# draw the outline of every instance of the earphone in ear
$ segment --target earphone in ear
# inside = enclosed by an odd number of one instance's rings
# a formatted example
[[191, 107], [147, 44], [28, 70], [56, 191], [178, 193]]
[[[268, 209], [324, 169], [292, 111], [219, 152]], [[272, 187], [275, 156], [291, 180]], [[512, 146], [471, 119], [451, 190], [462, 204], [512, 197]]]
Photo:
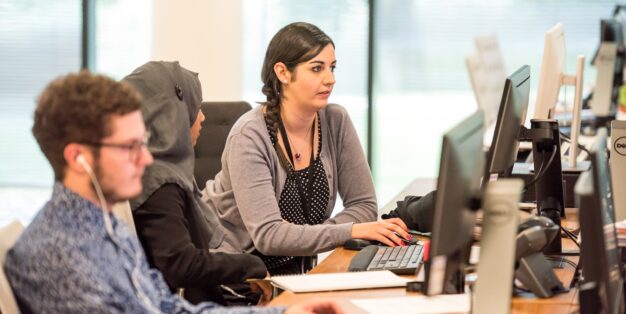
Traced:
[[[89, 164], [83, 155], [79, 153], [76, 157], [75, 161], [80, 164], [87, 173], [95, 190], [97, 196], [100, 202], [100, 204], [104, 212], [106, 213], [108, 211], [107, 208], [106, 200], [103, 193], [99, 183], [94, 172]], [[110, 225], [110, 221], [108, 221], [108, 216], [105, 214], [105, 224], [108, 230], [112, 230]]]
[[90, 174], [92, 173], [92, 170], [90, 166], [82, 154], [78, 154], [76, 157], [76, 162], [78, 162], [85, 170], [87, 172]]

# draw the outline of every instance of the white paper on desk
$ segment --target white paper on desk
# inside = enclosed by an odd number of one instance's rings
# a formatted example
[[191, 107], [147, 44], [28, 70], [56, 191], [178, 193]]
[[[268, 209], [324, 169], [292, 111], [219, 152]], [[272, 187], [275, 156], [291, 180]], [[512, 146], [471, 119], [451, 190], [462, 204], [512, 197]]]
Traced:
[[283, 289], [294, 292], [305, 292], [328, 291], [362, 289], [392, 287], [404, 287], [410, 279], [403, 278], [396, 275], [389, 271], [367, 271], [365, 272], [329, 273], [319, 274], [310, 274], [290, 276], [272, 276], [271, 279], [272, 284]]
[[470, 294], [454, 294], [452, 295], [441, 295], [429, 297], [427, 296], [414, 296], [387, 298], [367, 299], [359, 299], [349, 300], [355, 305], [368, 313], [377, 314], [386, 314], [391, 312], [396, 313], [426, 314], [443, 313], [470, 313]]

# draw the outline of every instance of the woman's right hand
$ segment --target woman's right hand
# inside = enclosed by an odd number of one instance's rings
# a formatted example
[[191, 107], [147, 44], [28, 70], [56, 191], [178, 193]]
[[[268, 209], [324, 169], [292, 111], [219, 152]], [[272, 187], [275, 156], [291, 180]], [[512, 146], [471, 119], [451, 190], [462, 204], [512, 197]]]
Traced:
[[402, 246], [406, 245], [400, 237], [404, 237], [407, 241], [412, 238], [408, 233], [408, 228], [401, 219], [397, 218], [386, 219], [386, 220], [364, 223], [353, 224], [351, 238], [359, 238], [369, 240], [376, 240], [388, 246], [396, 246], [400, 245]]

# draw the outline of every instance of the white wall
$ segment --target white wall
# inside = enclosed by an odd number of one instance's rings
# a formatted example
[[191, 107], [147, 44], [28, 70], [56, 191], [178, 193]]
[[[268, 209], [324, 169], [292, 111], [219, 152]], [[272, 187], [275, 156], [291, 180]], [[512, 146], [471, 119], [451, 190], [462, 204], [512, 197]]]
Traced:
[[182, 66], [199, 73], [203, 89], [203, 98], [210, 101], [225, 100], [241, 100], [241, 93], [242, 8], [241, 0], [181, 0], [177, 1], [159, 0], [154, 0], [153, 54], [151, 59], [168, 61], [179, 60]]

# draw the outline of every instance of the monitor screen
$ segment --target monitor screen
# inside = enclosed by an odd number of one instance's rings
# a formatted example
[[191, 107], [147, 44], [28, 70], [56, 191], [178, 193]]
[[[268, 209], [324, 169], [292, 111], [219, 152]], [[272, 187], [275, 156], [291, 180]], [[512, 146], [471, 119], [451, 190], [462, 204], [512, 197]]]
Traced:
[[481, 173], [484, 166], [484, 155], [482, 151], [483, 133], [483, 113], [479, 111], [464, 120], [445, 134], [443, 140], [438, 181], [431, 243], [426, 273], [426, 293], [430, 295], [445, 293], [460, 293], [463, 289], [464, 268], [469, 256], [469, 252], [475, 220], [476, 200], [480, 192], [480, 183]]
[[600, 21], [601, 27], [600, 40], [603, 42], [613, 42], [617, 43], [619, 47], [623, 47], [624, 43], [622, 31], [622, 26], [621, 22], [614, 18], [609, 19], [603, 19]]
[[626, 6], [617, 4], [619, 5], [615, 5], [612, 18], [613, 19], [618, 22], [621, 28], [620, 31], [621, 31], [622, 39], [622, 47], [623, 45], [623, 37], [625, 33], [626, 35], [626, 20], [624, 17], [624, 13]]
[[592, 283], [595, 287], [594, 297], [604, 310], [597, 312], [610, 313], [623, 313], [622, 282], [620, 260], [620, 256], [614, 223], [613, 200], [611, 193], [610, 176], [607, 158], [607, 136], [606, 129], [600, 129], [591, 151], [591, 170], [583, 173], [577, 182], [575, 189], [580, 222], [582, 242], [581, 247], [581, 258], [584, 283]]
[[484, 114], [484, 121], [485, 129], [489, 128], [495, 121], [500, 103], [500, 99], [504, 85], [506, 74], [497, 38], [495, 35], [479, 36], [474, 39], [477, 52], [466, 57], [466, 64], [474, 94], [479, 108]]
[[612, 193], [611, 175], [610, 173], [608, 160], [607, 137], [607, 130], [604, 128], [599, 129], [590, 152], [591, 153], [590, 158], [594, 183], [594, 186], [597, 187], [602, 201], [602, 205], [606, 210], [611, 220], [615, 222], [615, 214]]
[[624, 51], [623, 24], [620, 17], [600, 20], [600, 43], [595, 53], [591, 63], [595, 66], [597, 72], [595, 88], [594, 88], [590, 105], [593, 113], [599, 117], [607, 117], [613, 115], [614, 110], [617, 103], [617, 97], [619, 88], [623, 83], [623, 65]]
[[537, 96], [533, 118], [536, 119], [549, 119], [553, 117], [554, 111], [557, 101], [562, 81], [561, 77], [564, 72], [565, 66], [565, 37], [562, 23], [558, 23], [546, 33], [545, 37], [543, 55]]
[[615, 18], [609, 19], [602, 19], [600, 22], [600, 36], [601, 42], [608, 42], [615, 43], [617, 47], [617, 56], [614, 65], [614, 80], [613, 85], [617, 87], [621, 86], [623, 81], [622, 77], [624, 61], [624, 51], [623, 22]]
[[506, 79], [498, 113], [495, 130], [487, 158], [486, 172], [483, 177], [484, 183], [488, 182], [490, 174], [497, 174], [500, 176], [510, 176], [514, 164], [517, 156], [519, 143], [518, 136], [520, 128], [524, 124], [529, 100], [530, 82], [530, 66], [524, 65], [512, 74]]

